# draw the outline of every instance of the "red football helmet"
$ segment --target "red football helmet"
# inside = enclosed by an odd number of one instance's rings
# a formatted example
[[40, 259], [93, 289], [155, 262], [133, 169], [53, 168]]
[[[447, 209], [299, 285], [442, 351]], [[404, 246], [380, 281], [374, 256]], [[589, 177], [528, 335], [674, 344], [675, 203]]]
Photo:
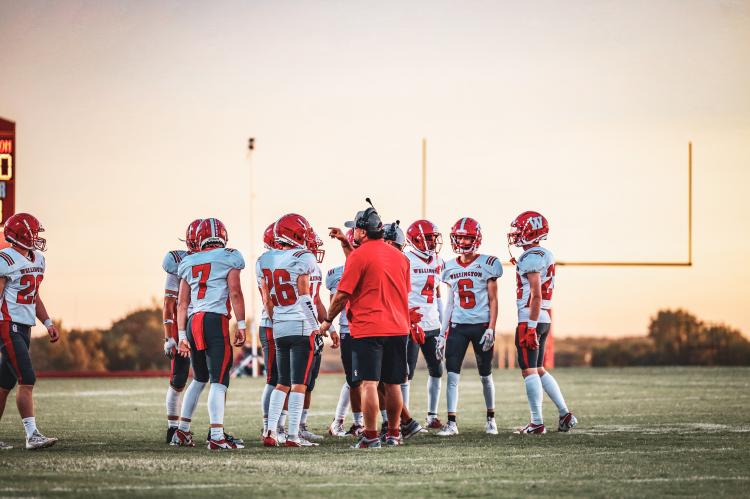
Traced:
[[208, 249], [206, 247], [225, 247], [228, 240], [227, 231], [223, 223], [219, 220], [215, 218], [208, 218], [202, 220], [197, 229], [196, 234], [200, 250]]
[[320, 237], [313, 230], [314, 240], [307, 240], [307, 248], [310, 252], [314, 254], [318, 263], [322, 263], [325, 254], [325, 250], [320, 248], [324, 244]]
[[[450, 238], [453, 251], [458, 254], [467, 254], [476, 252], [480, 246], [482, 239], [481, 226], [474, 218], [465, 217], [458, 220], [451, 229]], [[468, 244], [459, 244], [458, 237], [470, 237], [472, 241]]]
[[549, 227], [548, 222], [544, 216], [537, 212], [533, 211], [526, 211], [516, 217], [511, 224], [511, 232], [508, 233], [508, 244], [520, 247], [527, 245], [533, 244], [539, 241], [546, 239], [549, 232]]
[[351, 246], [355, 249], [359, 247], [360, 243], [355, 241], [354, 238], [354, 229], [349, 229], [346, 234], [346, 237]]
[[276, 244], [274, 240], [274, 227], [275, 223], [271, 223], [265, 230], [263, 236], [263, 241], [265, 249], [272, 249], [276, 247]]
[[443, 243], [441, 234], [437, 226], [428, 220], [418, 220], [411, 224], [407, 230], [406, 234], [407, 240], [417, 254], [425, 258], [430, 258], [440, 252]]
[[316, 235], [310, 224], [303, 216], [294, 213], [285, 215], [278, 219], [274, 225], [274, 239], [276, 243], [298, 248], [302, 248], [307, 249], [309, 244], [315, 241]]
[[186, 235], [185, 240], [187, 248], [191, 252], [196, 252], [200, 250], [199, 241], [198, 242], [197, 232], [200, 225], [203, 220], [201, 219], [196, 219], [190, 223], [186, 231]]
[[4, 226], [4, 235], [7, 242], [14, 244], [28, 250], [33, 250], [46, 251], [46, 240], [38, 235], [41, 232], [45, 232], [37, 218], [32, 215], [25, 213], [19, 213], [9, 217]]

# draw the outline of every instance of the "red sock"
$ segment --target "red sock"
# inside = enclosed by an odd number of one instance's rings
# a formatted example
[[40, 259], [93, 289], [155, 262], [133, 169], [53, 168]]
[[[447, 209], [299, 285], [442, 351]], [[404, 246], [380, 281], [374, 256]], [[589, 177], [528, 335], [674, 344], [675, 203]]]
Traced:
[[378, 433], [377, 431], [365, 430], [364, 433], [365, 438], [370, 439], [370, 440], [378, 438]]

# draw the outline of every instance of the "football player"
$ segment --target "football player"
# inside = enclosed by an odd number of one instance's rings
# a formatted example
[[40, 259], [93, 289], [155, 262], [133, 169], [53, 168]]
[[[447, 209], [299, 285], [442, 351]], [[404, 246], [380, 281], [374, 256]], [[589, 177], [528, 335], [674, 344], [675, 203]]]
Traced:
[[[320, 369], [324, 344], [322, 336], [316, 334], [315, 339], [313, 365], [311, 371], [310, 378], [305, 395], [305, 399], [302, 414], [300, 421], [300, 436], [309, 441], [318, 441], [323, 439], [323, 437], [312, 432], [307, 426], [307, 418], [309, 409], [311, 404], [312, 394]], [[314, 272], [310, 274], [310, 286], [316, 313], [316, 318], [326, 315], [326, 309], [320, 298], [320, 289], [322, 285], [322, 272], [318, 264], [322, 263], [326, 251], [320, 247], [324, 244], [316, 233], [313, 238], [307, 241], [307, 248], [315, 257], [317, 263]], [[329, 328], [329, 331], [335, 332], [335, 328]]]
[[[406, 381], [401, 384], [403, 403], [400, 418], [400, 434], [402, 439], [407, 439], [419, 433], [427, 431], [412, 417], [408, 408], [409, 386], [409, 381], [413, 378], [416, 367], [420, 347], [424, 342], [424, 331], [419, 328], [420, 334], [413, 326], [416, 321], [417, 325], [422, 319], [417, 306], [413, 306], [410, 301], [410, 313], [416, 313], [416, 319], [412, 321], [412, 329], [407, 344], [407, 357], [408, 375]], [[385, 224], [383, 240], [403, 253], [406, 243], [406, 238], [398, 220], [394, 223]], [[381, 382], [378, 387], [382, 421], [381, 432], [381, 439], [384, 443], [389, 444], [388, 427], [388, 417], [385, 405], [385, 385]], [[395, 441], [389, 443], [395, 446]]]
[[[234, 346], [243, 346], [246, 334], [245, 307], [240, 281], [240, 273], [246, 264], [239, 251], [226, 247], [228, 239], [226, 228], [220, 220], [208, 217], [200, 223], [196, 232], [200, 251], [184, 256], [178, 267], [178, 274], [181, 278], [177, 312], [178, 332], [178, 354], [184, 357], [190, 356], [194, 378], [185, 394], [178, 428], [172, 441], [177, 445], [194, 446], [192, 434], [189, 430], [191, 419], [200, 395], [206, 383], [210, 381], [208, 400], [209, 428], [208, 448], [214, 450], [244, 448], [241, 440], [232, 438], [224, 432], [224, 418], [225, 402], [233, 356], [229, 335], [229, 319], [233, 310], [238, 320], [234, 341]], [[188, 319], [188, 308], [191, 303], [193, 312]]]
[[546, 430], [543, 423], [542, 410], [543, 392], [546, 392], [558, 408], [559, 414], [558, 431], [566, 432], [576, 426], [578, 420], [568, 409], [560, 389], [554, 377], [543, 368], [544, 350], [551, 323], [550, 311], [555, 277], [555, 260], [551, 252], [539, 245], [539, 241], [547, 239], [549, 228], [546, 218], [534, 211], [526, 211], [518, 216], [511, 224], [511, 231], [508, 235], [509, 246], [521, 247], [524, 251], [517, 260], [512, 260], [516, 267], [518, 322], [515, 335], [515, 342], [517, 350], [518, 364], [522, 371], [531, 415], [531, 422], [515, 432], [523, 434], [544, 434]]
[[[308, 383], [313, 365], [315, 336], [319, 333], [313, 298], [311, 294], [310, 277], [317, 265], [315, 257], [307, 250], [308, 242], [315, 239], [315, 234], [306, 218], [296, 214], [288, 214], [280, 218], [274, 225], [274, 238], [279, 247], [264, 253], [260, 261], [260, 268], [264, 279], [261, 287], [264, 305], [273, 323], [273, 332], [276, 350], [278, 373], [278, 383], [271, 395], [269, 407], [268, 428], [264, 437], [264, 446], [278, 446], [276, 429], [288, 393], [288, 436], [284, 445], [291, 447], [316, 445], [299, 436], [299, 427]], [[337, 333], [331, 333], [335, 348], [339, 346]]]
[[[167, 426], [166, 443], [170, 444], [178, 426], [180, 411], [180, 395], [186, 385], [190, 366], [190, 360], [176, 354], [178, 336], [177, 331], [176, 313], [180, 279], [178, 275], [178, 266], [184, 257], [199, 250], [196, 234], [197, 228], [203, 219], [196, 219], [187, 227], [185, 242], [188, 250], [176, 250], [168, 252], [163, 259], [162, 268], [167, 273], [163, 306], [164, 342], [164, 352], [166, 357], [171, 360], [170, 367], [170, 379], [166, 397]], [[191, 310], [187, 310], [190, 316]]]
[[[278, 372], [276, 364], [276, 353], [273, 335], [272, 322], [268, 315], [264, 305], [261, 309], [261, 317], [259, 327], [259, 336], [263, 352], [266, 377], [266, 382], [262, 394], [261, 405], [263, 413], [263, 429], [261, 440], [268, 429], [268, 413], [271, 395], [278, 382]], [[267, 252], [277, 247], [274, 238], [273, 230], [274, 222], [265, 229], [263, 238], [264, 246]], [[262, 288], [263, 276], [260, 266], [260, 262], [261, 256], [256, 261], [255, 270], [258, 289], [262, 296]]]
[[[428, 368], [427, 394], [428, 410], [426, 421], [427, 428], [441, 429], [443, 425], [437, 415], [443, 370], [443, 366], [436, 356], [437, 337], [439, 336], [442, 316], [442, 302], [440, 298], [440, 279], [442, 270], [445, 264], [438, 255], [442, 246], [442, 236], [436, 225], [427, 220], [417, 220], [407, 228], [406, 236], [410, 249], [405, 253], [410, 262], [411, 272], [411, 291], [409, 297], [409, 308], [417, 307], [422, 318], [419, 324], [425, 334], [425, 342], [419, 347], [410, 340], [408, 354], [411, 381], [414, 371], [410, 368], [416, 365], [419, 348], [421, 349]], [[409, 392], [407, 383], [404, 395], [404, 405], [408, 407]]]
[[450, 291], [443, 318], [441, 335], [437, 337], [436, 352], [439, 359], [445, 358], [448, 375], [447, 391], [448, 421], [438, 435], [449, 436], [458, 434], [457, 420], [458, 390], [461, 367], [469, 344], [472, 344], [482, 385], [487, 412], [485, 432], [489, 434], [498, 434], [494, 416], [495, 389], [492, 374], [492, 363], [494, 350], [495, 328], [498, 313], [497, 280], [502, 274], [502, 265], [497, 257], [478, 253], [482, 238], [481, 226], [472, 218], [465, 217], [458, 220], [451, 229], [450, 237], [453, 251], [459, 255], [456, 259], [446, 262], [440, 279], [449, 285]]
[[[360, 383], [353, 381], [352, 374], [351, 338], [349, 332], [348, 320], [345, 311], [339, 315], [339, 329], [341, 350], [340, 354], [345, 373], [345, 381], [341, 389], [339, 400], [337, 404], [334, 420], [329, 427], [328, 434], [339, 437], [350, 436], [359, 437], [364, 429], [359, 388]], [[359, 246], [353, 239], [353, 229], [348, 230], [345, 235], [339, 228], [330, 228], [329, 236], [339, 240], [346, 255]], [[331, 301], [335, 294], [345, 266], [339, 266], [329, 271], [326, 278], [326, 287], [329, 291]], [[352, 408], [353, 423], [348, 431], [344, 431], [344, 420], [350, 403]]]
[[[19, 213], [9, 217], [4, 226], [4, 237], [10, 245], [0, 251], [0, 418], [3, 413], [9, 393], [17, 384], [16, 403], [26, 434], [26, 449], [39, 449], [53, 446], [59, 439], [45, 436], [37, 429], [32, 392], [36, 379], [29, 352], [30, 330], [38, 319], [43, 323], [52, 343], [58, 341], [59, 333], [49, 316], [39, 294], [39, 289], [44, 276], [46, 240], [38, 235], [45, 230], [35, 217], [26, 213]], [[0, 442], [0, 450], [9, 449], [9, 445]]]

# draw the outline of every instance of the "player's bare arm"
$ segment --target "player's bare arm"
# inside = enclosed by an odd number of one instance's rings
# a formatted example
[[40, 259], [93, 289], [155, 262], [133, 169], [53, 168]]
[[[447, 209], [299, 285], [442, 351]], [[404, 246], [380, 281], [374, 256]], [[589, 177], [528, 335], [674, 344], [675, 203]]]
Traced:
[[177, 305], [177, 321], [179, 338], [178, 339], [178, 353], [183, 357], [188, 357], [190, 353], [190, 347], [185, 334], [187, 323], [187, 317], [188, 309], [191, 299], [191, 293], [190, 286], [186, 280], [182, 279], [180, 283]]
[[[321, 300], [319, 294], [314, 300], [318, 319], [319, 318], [326, 318], [327, 311]], [[339, 338], [338, 333], [334, 330], [330, 330], [330, 336], [333, 343], [331, 348], [338, 348], [339, 344]], [[320, 334], [324, 336], [328, 335], [327, 331], [325, 332], [321, 331]]]
[[539, 272], [526, 273], [530, 288], [529, 311], [529, 320], [536, 322], [538, 319], [540, 314], [542, 301], [541, 282], [541, 277]]
[[321, 332], [327, 331], [335, 318], [343, 309], [350, 297], [349, 293], [342, 292], [341, 290], [337, 290], [331, 301], [325, 320], [321, 324]]
[[[50, 338], [50, 342], [53, 343], [59, 340], [60, 335], [56, 327], [52, 322], [44, 304], [37, 291], [35, 299], [35, 308], [36, 316], [46, 327]], [[5, 284], [5, 279], [2, 279], [2, 288], [0, 288], [0, 296], [3, 293]]]
[[335, 227], [328, 227], [330, 232], [329, 233], [329, 237], [339, 240], [341, 244], [342, 249], [346, 258], [353, 250], [354, 249], [351, 245], [347, 238], [345, 233], [339, 228]]
[[265, 280], [263, 280], [260, 287], [261, 293], [261, 297], [263, 305], [269, 318], [269, 319], [273, 320], [273, 311], [274, 307], [271, 299], [269, 290]]
[[238, 326], [234, 340], [234, 346], [242, 346], [245, 342], [246, 335], [245, 308], [244, 296], [241, 288], [240, 273], [240, 269], [231, 269], [227, 276], [227, 281], [229, 289], [229, 296], [232, 308], [238, 321]]
[[165, 289], [163, 304], [163, 328], [165, 341], [169, 339], [172, 324], [176, 323], [177, 309], [177, 296], [173, 290]]

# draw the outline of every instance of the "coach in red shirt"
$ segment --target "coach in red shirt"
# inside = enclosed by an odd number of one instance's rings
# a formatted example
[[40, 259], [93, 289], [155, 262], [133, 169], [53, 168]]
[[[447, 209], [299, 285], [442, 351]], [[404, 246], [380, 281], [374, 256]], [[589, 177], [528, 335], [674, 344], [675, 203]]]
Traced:
[[360, 247], [351, 253], [347, 259], [344, 271], [326, 318], [321, 324], [320, 331], [324, 333], [348, 301], [347, 315], [352, 342], [352, 357], [353, 381], [362, 381], [362, 405], [366, 432], [354, 448], [381, 447], [376, 424], [379, 411], [377, 386], [380, 381], [384, 382], [389, 426], [386, 444], [398, 445], [400, 415], [403, 403], [400, 385], [406, 380], [408, 373], [406, 352], [410, 323], [408, 300], [410, 285], [409, 263], [404, 254], [383, 241], [383, 224], [376, 210], [372, 207], [357, 213], [356, 220], [345, 225], [354, 229], [354, 240], [360, 243]]

